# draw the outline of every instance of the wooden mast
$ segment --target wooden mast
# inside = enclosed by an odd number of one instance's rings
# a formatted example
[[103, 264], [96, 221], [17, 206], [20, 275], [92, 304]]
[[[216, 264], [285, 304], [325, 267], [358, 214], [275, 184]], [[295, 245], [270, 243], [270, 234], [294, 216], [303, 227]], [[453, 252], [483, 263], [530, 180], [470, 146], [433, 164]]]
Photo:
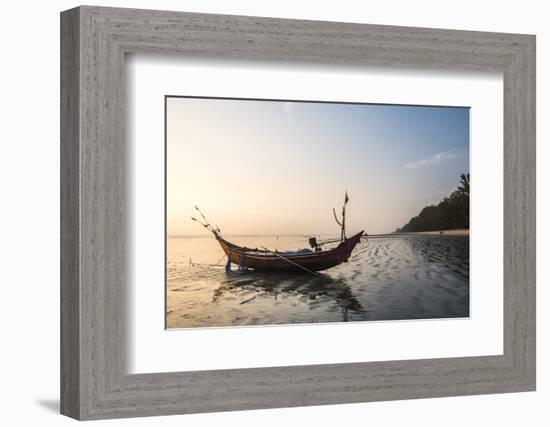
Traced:
[[341, 223], [338, 219], [334, 207], [333, 210], [333, 214], [336, 222], [340, 225], [341, 229], [341, 233], [340, 240], [341, 242], [345, 240], [347, 237], [346, 238], [345, 225], [346, 205], [348, 203], [349, 199], [346, 189], [344, 203], [342, 209], [342, 219]]

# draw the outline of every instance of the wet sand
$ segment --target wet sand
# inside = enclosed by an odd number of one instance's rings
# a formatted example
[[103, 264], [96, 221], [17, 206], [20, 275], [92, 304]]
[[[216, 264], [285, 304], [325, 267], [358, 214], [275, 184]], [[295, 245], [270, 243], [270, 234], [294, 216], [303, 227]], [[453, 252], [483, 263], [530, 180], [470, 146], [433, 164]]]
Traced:
[[[469, 317], [469, 237], [448, 238], [443, 236], [418, 234], [365, 239], [355, 248], [349, 262], [322, 272], [319, 278], [306, 274], [289, 274], [245, 272], [224, 272], [225, 258], [217, 242], [211, 237], [181, 237], [168, 239], [167, 268], [167, 328], [176, 328], [335, 322]], [[235, 243], [251, 247], [262, 246], [282, 250], [307, 246], [307, 238], [298, 236], [227, 237]]]

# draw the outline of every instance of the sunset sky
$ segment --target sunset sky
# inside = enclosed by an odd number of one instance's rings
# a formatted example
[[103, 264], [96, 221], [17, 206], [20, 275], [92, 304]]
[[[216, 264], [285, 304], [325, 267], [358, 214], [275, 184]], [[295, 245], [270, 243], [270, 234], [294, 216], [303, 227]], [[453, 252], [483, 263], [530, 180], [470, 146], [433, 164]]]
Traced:
[[460, 174], [469, 172], [469, 108], [401, 106], [354, 104], [184, 98], [167, 97], [167, 221], [168, 235], [200, 235], [206, 232], [189, 218], [195, 215], [193, 205], [198, 205], [212, 222], [218, 224], [225, 235], [248, 234], [312, 234], [337, 235], [340, 231], [332, 216], [332, 207], [340, 211], [345, 191], [349, 194], [347, 221], [348, 235], [363, 229], [370, 234], [390, 232], [403, 225], [426, 205], [435, 204], [457, 187]]

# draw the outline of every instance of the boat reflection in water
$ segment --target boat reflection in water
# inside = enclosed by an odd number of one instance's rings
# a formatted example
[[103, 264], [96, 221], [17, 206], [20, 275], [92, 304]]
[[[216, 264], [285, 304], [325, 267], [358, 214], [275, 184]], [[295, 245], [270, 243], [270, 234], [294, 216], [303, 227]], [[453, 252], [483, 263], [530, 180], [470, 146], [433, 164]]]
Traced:
[[288, 299], [298, 301], [308, 306], [310, 311], [320, 307], [325, 307], [339, 308], [341, 315], [340, 321], [347, 322], [351, 316], [354, 320], [367, 319], [367, 313], [360, 302], [354, 297], [351, 289], [342, 278], [334, 278], [325, 274], [321, 274], [315, 277], [304, 275], [291, 275], [287, 273], [275, 273], [265, 274], [252, 271], [227, 273], [229, 278], [215, 290], [212, 299], [212, 303], [234, 298], [239, 299], [243, 295], [251, 295], [241, 300], [239, 304], [244, 305], [257, 299], [272, 300], [273, 305], [285, 304]]

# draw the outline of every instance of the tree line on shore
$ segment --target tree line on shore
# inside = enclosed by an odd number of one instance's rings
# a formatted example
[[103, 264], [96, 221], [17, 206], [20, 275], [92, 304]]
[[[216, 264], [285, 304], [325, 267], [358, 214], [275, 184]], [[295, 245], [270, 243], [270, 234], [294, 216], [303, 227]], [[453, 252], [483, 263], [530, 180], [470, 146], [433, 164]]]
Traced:
[[414, 232], [433, 231], [453, 229], [469, 229], [469, 214], [470, 178], [469, 174], [461, 174], [458, 188], [436, 205], [431, 205], [423, 208], [419, 214], [411, 219], [407, 224], [395, 231], [397, 232]]

